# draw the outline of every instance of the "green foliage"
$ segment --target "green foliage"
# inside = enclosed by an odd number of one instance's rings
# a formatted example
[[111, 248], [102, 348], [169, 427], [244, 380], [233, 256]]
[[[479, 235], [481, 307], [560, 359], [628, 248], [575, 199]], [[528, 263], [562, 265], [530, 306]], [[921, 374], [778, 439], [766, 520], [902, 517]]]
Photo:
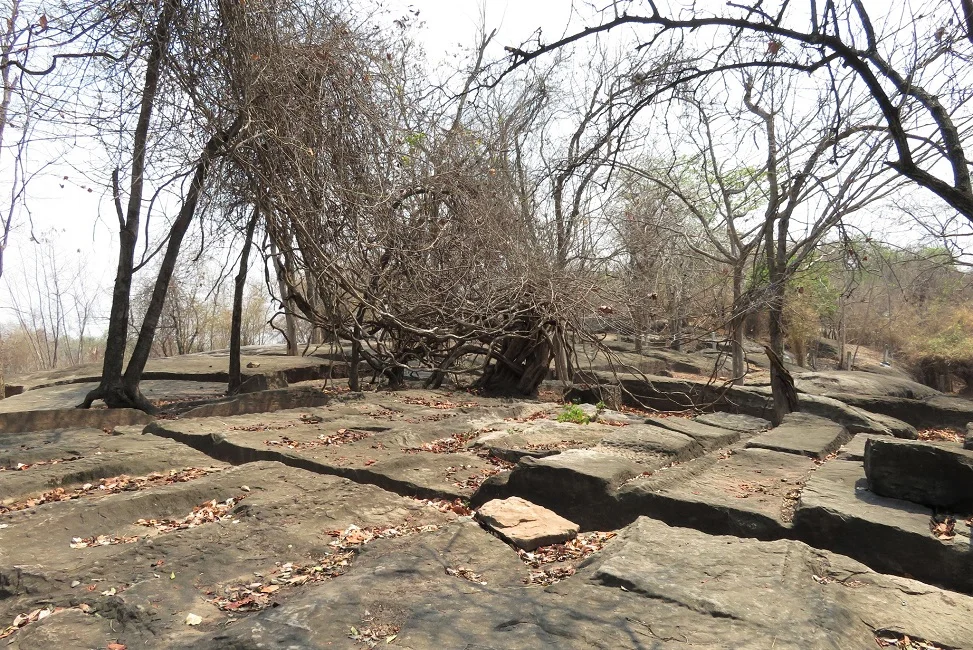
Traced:
[[585, 414], [581, 407], [576, 404], [572, 404], [568, 405], [565, 405], [562, 411], [557, 417], [557, 421], [562, 423], [567, 422], [578, 424], [588, 424], [590, 420], [589, 416]]
[[417, 148], [421, 147], [424, 142], [426, 138], [426, 134], [421, 132], [412, 132], [405, 136], [404, 140], [407, 145], [412, 148]]

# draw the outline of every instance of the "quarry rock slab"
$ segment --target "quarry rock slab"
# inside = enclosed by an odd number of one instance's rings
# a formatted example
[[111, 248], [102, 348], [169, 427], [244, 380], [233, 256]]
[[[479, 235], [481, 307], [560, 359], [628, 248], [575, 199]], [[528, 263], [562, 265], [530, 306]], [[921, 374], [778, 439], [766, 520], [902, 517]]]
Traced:
[[568, 449], [590, 448], [596, 445], [606, 436], [614, 432], [614, 428], [606, 425], [590, 423], [580, 424], [550, 420], [537, 420], [532, 422], [513, 424], [505, 423], [496, 427], [501, 430], [489, 432], [477, 438], [472, 445], [486, 450], [493, 456], [509, 462], [518, 462], [523, 456], [542, 457], [556, 454]]
[[803, 455], [818, 459], [822, 459], [834, 452], [851, 437], [847, 430], [841, 425], [829, 420], [804, 413], [791, 413], [786, 415], [781, 425], [748, 441], [745, 446], [752, 448], [761, 448]]
[[155, 418], [141, 411], [130, 409], [93, 409], [54, 408], [41, 410], [0, 412], [0, 436], [35, 431], [45, 431], [78, 428], [111, 428], [122, 425], [145, 425], [155, 420]]
[[768, 540], [776, 539], [789, 535], [790, 523], [800, 490], [816, 465], [810, 457], [756, 448], [737, 449], [714, 456], [708, 456], [634, 480], [622, 487], [617, 494], [617, 507], [620, 521], [630, 521], [641, 515], [649, 516], [675, 526], [690, 527], [712, 534], [730, 534]]
[[739, 440], [741, 436], [740, 432], [734, 429], [726, 429], [712, 426], [686, 418], [668, 417], [670, 418], [650, 418], [646, 420], [647, 424], [660, 427], [686, 435], [698, 442], [706, 452], [725, 447]]
[[540, 546], [565, 542], [575, 538], [580, 530], [578, 525], [545, 508], [518, 497], [511, 497], [506, 499], [489, 501], [479, 508], [476, 513], [476, 519], [514, 545], [528, 551], [534, 550]]
[[523, 457], [511, 472], [489, 479], [471, 500], [475, 508], [490, 499], [519, 496], [557, 512], [561, 516], [578, 523], [584, 530], [601, 529], [617, 524], [617, 512], [614, 506], [614, 491], [626, 481], [648, 471], [645, 466], [623, 457], [594, 450], [568, 450], [559, 454], [537, 459], [530, 457]]
[[[454, 524], [433, 534], [412, 538], [383, 540], [367, 545], [349, 573], [296, 594], [280, 605], [226, 626], [209, 625], [179, 648], [302, 648], [355, 647], [350, 631], [376, 633], [381, 645], [394, 629], [395, 639], [387, 645], [409, 648], [660, 648], [744, 649], [797, 648], [804, 650], [873, 650], [878, 635], [897, 634], [951, 648], [969, 649], [973, 632], [973, 599], [905, 579], [877, 574], [855, 561], [793, 541], [764, 542], [713, 536], [641, 518], [577, 567], [575, 574], [546, 588], [503, 581], [490, 574], [491, 568], [508, 566], [517, 556], [497, 539], [492, 545], [468, 524]], [[461, 564], [482, 575], [484, 584], [462, 579], [445, 570]], [[482, 545], [474, 553], [453, 552], [472, 543]]]
[[675, 461], [685, 461], [702, 455], [705, 451], [703, 446], [693, 438], [685, 434], [647, 424], [617, 427], [601, 439], [597, 450], [604, 453], [624, 457], [653, 469]]
[[752, 434], [761, 432], [771, 428], [771, 424], [769, 420], [743, 414], [723, 412], [714, 412], [700, 415], [694, 418], [694, 421], [707, 425], [723, 429], [735, 430], [744, 434]]
[[[423, 536], [460, 517], [447, 506], [400, 497], [378, 488], [263, 461], [209, 473], [192, 480], [45, 504], [0, 517], [0, 583], [4, 597], [0, 599], [0, 620], [6, 625], [18, 614], [49, 605], [65, 609], [3, 641], [17, 648], [37, 648], [38, 639], [80, 639], [87, 645], [63, 647], [104, 648], [113, 641], [130, 647], [169, 648], [188, 638], [199, 637], [201, 628], [224, 626], [255, 607], [273, 607], [306, 584], [313, 589], [327, 571], [339, 574], [353, 566], [358, 549], [377, 538]], [[233, 500], [224, 513], [199, 516], [201, 506]], [[184, 624], [189, 613], [202, 618], [199, 629]], [[518, 566], [516, 554], [481, 530], [478, 534], [505, 548]], [[495, 571], [513, 582], [526, 572], [521, 564], [519, 575]], [[77, 544], [73, 540], [99, 537], [106, 541]], [[192, 524], [171, 525], [188, 514]]]
[[973, 450], [965, 450], [955, 443], [872, 439], [865, 443], [864, 464], [869, 490], [878, 495], [915, 502], [935, 508], [958, 509], [973, 511]]
[[872, 396], [883, 396], [913, 399], [927, 399], [941, 394], [939, 391], [914, 381], [897, 377], [857, 371], [821, 371], [800, 373], [795, 376], [795, 387], [801, 392], [823, 395], [828, 395], [833, 393]]
[[969, 571], [971, 557], [970, 530], [963, 517], [956, 517], [953, 536], [940, 538], [931, 531], [933, 510], [907, 501], [878, 496], [868, 490], [863, 463], [851, 461], [835, 461], [826, 464], [811, 475], [804, 488], [794, 517], [794, 533], [796, 537], [814, 546], [847, 555], [878, 571], [916, 578], [928, 583], [967, 593], [973, 592], [973, 572]]

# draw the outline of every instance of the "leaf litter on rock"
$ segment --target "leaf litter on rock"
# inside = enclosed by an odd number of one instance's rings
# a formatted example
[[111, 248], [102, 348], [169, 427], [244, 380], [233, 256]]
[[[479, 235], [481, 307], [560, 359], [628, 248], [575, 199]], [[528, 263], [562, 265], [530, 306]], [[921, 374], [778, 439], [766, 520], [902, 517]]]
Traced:
[[448, 500], [442, 499], [416, 499], [420, 504], [435, 508], [438, 512], [451, 513], [461, 516], [472, 516], [473, 510], [461, 499]]
[[11, 624], [5, 627], [0, 627], [0, 639], [6, 638], [28, 625], [38, 621], [43, 620], [49, 616], [60, 613], [67, 610], [75, 609], [89, 615], [93, 611], [91, 607], [84, 604], [76, 607], [56, 607], [52, 605], [32, 610], [32, 611], [16, 615]]
[[152, 473], [147, 475], [134, 477], [123, 475], [100, 479], [98, 484], [88, 483], [72, 490], [59, 487], [37, 496], [7, 505], [0, 505], [0, 514], [28, 509], [48, 503], [73, 500], [85, 497], [94, 497], [130, 491], [137, 491], [153, 487], [192, 481], [212, 473], [222, 471], [218, 468], [190, 468], [178, 470], [173, 469], [166, 473]]
[[330, 435], [320, 434], [316, 439], [308, 441], [297, 441], [285, 436], [281, 436], [279, 440], [266, 440], [265, 444], [269, 446], [280, 446], [296, 450], [300, 450], [314, 448], [324, 446], [337, 446], [361, 440], [371, 435], [369, 432], [352, 429], [343, 428], [337, 430], [336, 434]]
[[950, 428], [931, 428], [918, 430], [918, 439], [925, 441], [940, 441], [953, 442], [961, 444], [964, 442], [964, 435], [955, 430]]
[[418, 447], [406, 448], [401, 449], [405, 453], [415, 453], [426, 452], [442, 454], [464, 451], [468, 442], [473, 439], [479, 437], [480, 432], [476, 431], [468, 431], [461, 433], [455, 434], [449, 437], [438, 439], [431, 442], [422, 444]]
[[[193, 512], [184, 517], [175, 519], [140, 519], [136, 521], [135, 525], [155, 528], [158, 533], [168, 533], [173, 531], [194, 528], [204, 524], [217, 522], [227, 518], [232, 510], [247, 495], [240, 495], [223, 501], [215, 500], [208, 501], [194, 508]], [[80, 549], [111, 545], [133, 543], [138, 541], [139, 536], [98, 535], [90, 537], [73, 537], [69, 546], [73, 549]]]
[[435, 409], [446, 410], [460, 408], [470, 408], [480, 406], [475, 402], [467, 402], [455, 403], [445, 399], [426, 398], [406, 396], [402, 398], [402, 402], [413, 405], [419, 405]]
[[[582, 560], [603, 549], [605, 543], [617, 535], [613, 532], [594, 532], [580, 534], [573, 539], [561, 544], [542, 546], [533, 551], [517, 550], [521, 560], [532, 570], [523, 581], [527, 584], [551, 585], [573, 575], [576, 570], [573, 564], [562, 564]], [[546, 566], [560, 564], [562, 566]]]
[[391, 622], [379, 622], [367, 608], [361, 618], [360, 626], [350, 626], [348, 637], [368, 648], [374, 648], [381, 645], [389, 645], [396, 639], [401, 627]]
[[955, 536], [955, 529], [956, 519], [951, 516], [935, 516], [930, 519], [930, 530], [934, 536], [941, 540], [952, 540]]
[[879, 646], [883, 648], [894, 648], [904, 650], [947, 650], [943, 646], [921, 639], [897, 632], [888, 630], [878, 630], [875, 639]]
[[392, 643], [396, 638], [399, 630], [399, 626], [389, 625], [358, 629], [355, 625], [350, 627], [349, 638], [363, 645], [368, 648], [374, 648], [382, 644], [387, 645]]
[[89, 537], [73, 537], [69, 545], [71, 549], [81, 549], [112, 545], [133, 543], [138, 541], [138, 536], [97, 535]]
[[479, 449], [476, 453], [477, 456], [486, 461], [498, 469], [498, 471], [512, 470], [516, 464], [505, 460], [491, 454], [489, 450], [485, 449]]
[[460, 566], [455, 568], [449, 567], [445, 567], [445, 573], [450, 576], [460, 577], [474, 583], [482, 585], [488, 585], [481, 575], [463, 566]]
[[204, 524], [217, 522], [227, 518], [235, 506], [247, 496], [245, 494], [229, 498], [223, 501], [214, 499], [194, 508], [193, 512], [184, 517], [176, 519], [139, 519], [135, 523], [142, 526], [153, 527], [160, 533], [166, 533], [178, 530], [193, 528]]
[[355, 556], [355, 551], [337, 551], [313, 563], [305, 565], [277, 562], [268, 579], [244, 584], [224, 587], [221, 594], [209, 600], [221, 610], [246, 612], [262, 610], [271, 604], [274, 596], [281, 588], [328, 580], [344, 573]]
[[52, 465], [79, 460], [83, 458], [82, 456], [74, 456], [72, 457], [42, 461], [37, 461], [30, 463], [17, 463], [14, 467], [0, 466], [0, 472], [9, 471], [24, 471], [35, 467]]
[[310, 564], [285, 563], [277, 562], [268, 579], [224, 587], [221, 594], [209, 600], [222, 611], [239, 612], [259, 611], [273, 604], [274, 595], [282, 589], [315, 582], [325, 581], [340, 576], [348, 569], [361, 547], [374, 540], [401, 537], [438, 530], [439, 526], [432, 525], [405, 527], [360, 527], [353, 524], [344, 530], [324, 531], [327, 535], [336, 538], [328, 544], [336, 550]]
[[562, 440], [562, 441], [547, 443], [528, 443], [524, 445], [524, 448], [535, 451], [561, 451], [587, 445], [584, 441], [570, 440]]

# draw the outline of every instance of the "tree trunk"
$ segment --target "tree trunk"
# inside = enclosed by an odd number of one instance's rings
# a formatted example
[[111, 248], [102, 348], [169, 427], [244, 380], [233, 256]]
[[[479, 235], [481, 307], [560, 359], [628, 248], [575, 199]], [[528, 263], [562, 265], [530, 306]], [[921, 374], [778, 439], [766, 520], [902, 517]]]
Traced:
[[489, 362], [482, 376], [476, 385], [489, 393], [505, 395], [536, 395], [538, 388], [547, 375], [550, 363], [554, 355], [546, 335], [539, 327], [531, 328], [525, 323], [520, 335], [511, 335], [503, 339], [498, 348], [491, 352]]
[[243, 297], [246, 281], [250, 253], [254, 232], [259, 216], [259, 209], [255, 208], [246, 228], [238, 273], [234, 281], [234, 295], [231, 322], [228, 394], [235, 394], [242, 382], [241, 359], [241, 340]]
[[569, 345], [566, 340], [560, 327], [554, 333], [554, 347], [553, 352], [555, 367], [555, 378], [564, 383], [573, 381], [573, 370], [571, 366], [569, 355]]
[[361, 391], [359, 374], [360, 356], [360, 349], [361, 345], [357, 338], [352, 341], [352, 349], [350, 361], [348, 382], [350, 390], [356, 392]]
[[153, 409], [141, 395], [131, 395], [125, 390], [122, 375], [127, 344], [130, 310], [130, 297], [143, 196], [146, 153], [151, 118], [159, 85], [163, 55], [169, 43], [171, 21], [178, 7], [177, 0], [167, 0], [164, 4], [153, 34], [151, 50], [147, 59], [145, 77], [137, 122], [134, 134], [129, 194], [126, 212], [122, 211], [118, 169], [113, 172], [113, 197], [119, 224], [119, 253], [109, 321], [102, 375], [99, 386], [87, 394], [79, 408], [89, 408], [94, 400], [103, 399], [108, 407], [133, 407], [148, 410]]
[[214, 134], [207, 143], [196, 167], [192, 181], [181, 209], [171, 228], [167, 246], [148, 307], [145, 314], [137, 341], [123, 378], [124, 388], [129, 396], [141, 396], [139, 385], [146, 364], [150, 355], [155, 332], [160, 318], [183, 239], [194, 217], [197, 205], [212, 162], [222, 147], [239, 132], [243, 124], [242, 114], [227, 131]]
[[289, 297], [291, 292], [288, 284], [287, 275], [290, 270], [287, 259], [277, 248], [272, 240], [271, 245], [271, 252], [274, 259], [278, 280], [278, 287], [285, 318], [285, 336], [287, 344], [287, 354], [291, 356], [299, 356], [300, 352], [297, 339], [297, 327], [294, 313], [293, 302]]
[[847, 370], [851, 368], [846, 367], [845, 359], [846, 339], [845, 308], [845, 299], [840, 294], [838, 312], [839, 317], [838, 332], [838, 345], [839, 349], [838, 370]]
[[787, 413], [799, 410], [799, 403], [793, 379], [784, 365], [784, 340], [785, 336], [784, 323], [786, 269], [787, 260], [786, 251], [787, 221], [782, 216], [778, 226], [778, 241], [774, 241], [773, 228], [767, 227], [766, 242], [770, 299], [768, 304], [770, 347], [765, 347], [771, 363], [771, 383], [774, 410], [772, 418], [774, 426], [779, 425]]
[[793, 379], [784, 365], [784, 348], [783, 311], [784, 303], [783, 282], [772, 282], [772, 296], [769, 307], [770, 346], [765, 348], [771, 363], [771, 384], [774, 410], [772, 419], [775, 426], [779, 425], [787, 413], [799, 410], [799, 402]]
[[732, 359], [732, 384], [737, 385], [744, 385], [747, 368], [744, 346], [745, 323], [747, 312], [746, 307], [743, 303], [743, 270], [737, 266], [733, 271], [733, 303], [731, 319]]
[[[312, 272], [309, 269], [306, 273], [307, 288], [308, 286], [307, 298], [316, 313], [320, 314], [323, 310], [321, 309], [322, 301], [318, 284]], [[320, 345], [325, 343], [326, 335], [325, 329], [313, 321], [310, 333], [310, 343], [314, 345]]]

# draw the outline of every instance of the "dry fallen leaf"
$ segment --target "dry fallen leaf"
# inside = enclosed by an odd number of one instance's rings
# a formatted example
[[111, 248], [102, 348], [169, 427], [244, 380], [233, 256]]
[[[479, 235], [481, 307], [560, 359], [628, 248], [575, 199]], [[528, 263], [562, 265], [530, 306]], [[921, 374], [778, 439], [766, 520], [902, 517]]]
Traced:
[[107, 647], [107, 650], [127, 650], [127, 646], [123, 644], [115, 642], [110, 642]]
[[930, 529], [934, 536], [942, 540], [949, 540], [955, 538], [955, 518], [951, 517], [947, 517], [939, 523], [935, 518], [930, 520]]

